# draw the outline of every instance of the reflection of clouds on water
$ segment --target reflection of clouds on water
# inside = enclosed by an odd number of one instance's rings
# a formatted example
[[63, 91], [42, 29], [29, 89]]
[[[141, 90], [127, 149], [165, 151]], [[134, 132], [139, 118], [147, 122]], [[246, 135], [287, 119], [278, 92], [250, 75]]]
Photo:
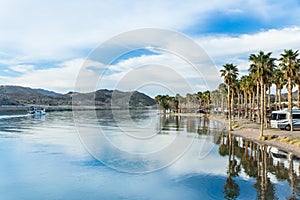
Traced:
[[[202, 118], [165, 116], [165, 118], [158, 118], [164, 123], [159, 123], [164, 127], [163, 134], [158, 134], [157, 138], [163, 138], [160, 144], [152, 144], [158, 146], [169, 141], [175, 133], [181, 141], [196, 137], [189, 149], [171, 165], [166, 168], [151, 173], [143, 174], [121, 173], [108, 167], [88, 154], [80, 142], [73, 123], [71, 112], [54, 112], [48, 114], [44, 122], [28, 118], [22, 118], [18, 120], [6, 121], [6, 123], [13, 122], [18, 126], [20, 131], [15, 139], [0, 139], [0, 146], [0, 195], [1, 199], [29, 199], [34, 196], [39, 199], [151, 199], [224, 199], [223, 188], [227, 180], [228, 164], [228, 154], [226, 150], [224, 156], [220, 156], [219, 151], [220, 146], [215, 144], [225, 144], [226, 149], [227, 134], [220, 138], [220, 132], [216, 131], [220, 124], [212, 120], [206, 120]], [[140, 157], [146, 160], [139, 159], [135, 156], [131, 158], [123, 157], [117, 157], [113, 161], [111, 156], [114, 152], [104, 146], [98, 148], [99, 142], [94, 140], [94, 133], [99, 124], [94, 124], [89, 117], [89, 111], [81, 111], [82, 118], [86, 121], [85, 133], [89, 142], [95, 145], [95, 150], [103, 150], [99, 154], [107, 155], [106, 160], [110, 164], [138, 170], [148, 165], [152, 167], [159, 164], [154, 162], [166, 159], [165, 155], [161, 154], [154, 159], [150, 157]], [[232, 178], [240, 189], [239, 199], [256, 199], [258, 188], [254, 187], [257, 181], [255, 177], [249, 177], [248, 173], [250, 173], [248, 165], [254, 163], [253, 169], [258, 169], [254, 161], [254, 152], [250, 158], [250, 153], [246, 155], [242, 148], [247, 145], [250, 152], [251, 144], [236, 137], [235, 155], [233, 158], [239, 165], [242, 158], [244, 158], [239, 176]], [[289, 167], [284, 164], [271, 164], [271, 157], [267, 157], [267, 169], [274, 170], [267, 173], [267, 178], [274, 185], [276, 197], [283, 199], [291, 195], [289, 181], [294, 180], [295, 184], [295, 196], [299, 198], [297, 186], [299, 179], [296, 173], [298, 166], [295, 160], [293, 164], [293, 171], [289, 171]], [[126, 145], [123, 134], [116, 134], [118, 128], [113, 125], [109, 128], [110, 118], [106, 116], [108, 124], [102, 121], [101, 125], [111, 131], [112, 137], [121, 138], [118, 144]], [[129, 142], [127, 150], [137, 151], [144, 148], [144, 144]], [[199, 158], [199, 152], [213, 148], [208, 155]], [[188, 129], [197, 131], [191, 134]], [[295, 179], [290, 179], [293, 172]], [[252, 151], [258, 149], [253, 146]], [[149, 120], [145, 118], [145, 123]], [[192, 119], [192, 123], [187, 122]], [[173, 156], [171, 151], [169, 156]]]
[[[111, 115], [113, 119], [113, 124], [116, 123], [115, 126], [110, 127], [103, 118], [99, 119], [100, 127], [94, 126], [89, 126], [85, 125], [85, 120], [90, 117], [83, 116], [79, 121], [80, 126], [77, 126], [81, 139], [89, 152], [96, 158], [115, 169], [136, 173], [148, 172], [165, 167], [184, 157], [190, 147], [194, 142], [197, 147], [197, 159], [201, 160], [208, 156], [213, 149], [220, 136], [222, 128], [222, 124], [196, 117], [187, 117], [167, 115], [158, 115], [156, 110], [149, 110], [147, 115], [143, 115], [139, 118], [139, 126], [134, 126], [126, 111], [113, 111], [117, 119]], [[151, 132], [155, 132], [154, 136], [149, 138], [131, 137], [131, 134], [139, 134], [140, 131]], [[146, 127], [143, 123], [147, 124], [149, 121], [156, 124]], [[109, 112], [107, 111], [97, 111], [97, 116], [103, 116], [102, 112]], [[148, 128], [140, 129], [140, 125]], [[89, 123], [95, 124], [96, 122], [89, 121]], [[121, 114], [125, 112], [125, 117]], [[140, 116], [137, 111], [136, 116]], [[121, 128], [116, 126], [120, 124]], [[94, 115], [90, 111], [89, 114]], [[106, 119], [110, 122], [112, 120]]]

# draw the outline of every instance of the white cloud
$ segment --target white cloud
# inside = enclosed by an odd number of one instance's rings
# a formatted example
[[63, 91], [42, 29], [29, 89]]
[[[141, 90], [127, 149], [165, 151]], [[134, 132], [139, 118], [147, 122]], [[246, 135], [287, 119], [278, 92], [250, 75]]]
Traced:
[[[204, 37], [196, 39], [199, 45], [203, 47], [207, 53], [216, 64], [217, 68], [220, 69], [224, 64], [228, 63], [232, 63], [238, 66], [239, 72], [239, 77], [249, 74], [247, 71], [249, 67], [249, 63], [248, 59], [249, 55], [253, 53], [257, 53], [261, 50], [265, 52], [272, 52], [272, 57], [279, 58], [284, 49], [292, 49], [296, 50], [299, 49], [300, 41], [300, 26], [295, 26], [276, 30], [275, 29], [264, 31], [254, 34], [244, 34], [236, 37], [232, 36], [225, 35], [221, 36], [214, 36]], [[271, 93], [275, 93], [273, 89]]]
[[241, 63], [241, 57], [246, 57], [246, 61], [251, 53], [256, 53], [261, 50], [267, 52], [274, 52], [272, 56], [278, 56], [285, 49], [299, 49], [300, 41], [300, 27], [295, 26], [295, 27], [284, 28], [279, 30], [271, 29], [273, 30], [264, 31], [254, 34], [244, 34], [237, 37], [229, 36], [213, 36], [198, 38], [197, 41], [205, 50], [212, 59], [216, 61], [224, 60], [224, 62], [232, 62], [237, 61], [237, 63]]
[[[291, 20], [296, 26], [300, 22], [296, 16], [300, 11], [296, 1], [291, 0], [287, 3], [280, 2], [272, 3], [265, 1], [255, 0], [244, 2], [236, 0], [223, 1], [215, 0], [200, 2], [196, 2], [192, 0], [182, 1], [125, 1], [121, 2], [117, 1], [107, 2], [103, 1], [90, 3], [81, 0], [74, 2], [44, 1], [40, 3], [30, 0], [25, 2], [12, 0], [0, 2], [0, 64], [23, 74], [17, 77], [1, 77], [2, 84], [12, 84], [50, 89], [60, 92], [66, 92], [73, 89], [79, 71], [84, 61], [83, 57], [87, 56], [90, 50], [113, 36], [133, 29], [149, 27], [177, 30], [188, 30], [196, 24], [199, 30], [211, 22], [207, 21], [212, 13], [219, 12], [231, 15], [236, 15], [248, 13], [265, 22], [283, 18], [286, 14], [286, 4], [291, 6], [289, 10]], [[250, 53], [255, 53], [261, 50], [274, 52], [274, 56], [278, 56], [283, 49], [298, 49], [300, 42], [300, 26], [270, 30], [263, 30], [255, 34], [245, 34], [237, 36], [223, 35], [193, 36], [218, 66], [230, 62], [236, 64], [242, 69], [247, 69], [247, 58]], [[195, 88], [204, 88], [203, 82], [197, 83], [191, 80], [199, 78], [199, 72], [195, 72], [190, 66], [178, 57], [164, 54], [163, 55], [147, 56], [129, 59], [112, 66], [109, 69], [119, 71], [106, 77], [106, 86], [111, 86], [138, 66], [145, 64], [160, 64], [175, 70], [179, 75], [190, 81]], [[97, 82], [105, 65], [99, 62], [93, 63], [88, 59], [82, 71], [83, 78], [90, 81], [79, 82], [83, 91], [91, 86], [90, 82]], [[134, 77], [136, 82], [152, 78], [155, 82], [162, 80], [179, 83], [175, 76], [170, 77], [157, 71]], [[200, 74], [208, 83], [219, 82], [206, 63], [201, 66]], [[163, 44], [165, 48], [186, 51], [190, 48], [183, 43], [174, 43], [174, 39], [169, 39]], [[40, 61], [53, 62], [62, 64], [42, 69], [39, 66]], [[195, 51], [190, 51], [190, 58], [200, 56], [197, 54], [193, 55]]]
[[145, 84], [155, 87], [159, 85], [162, 87], [167, 88], [175, 93], [185, 94], [188, 92], [195, 92], [202, 88], [209, 89], [214, 89], [216, 85], [209, 85], [213, 82], [219, 83], [221, 80], [217, 71], [213, 63], [209, 63], [206, 65], [198, 66], [198, 68], [180, 57], [176, 55], [165, 52], [159, 55], [152, 55], [130, 58], [108, 67], [107, 71], [107, 75], [103, 77], [100, 83], [100, 87], [102, 86], [108, 87], [108, 82], [112, 88], [116, 87], [121, 90], [135, 90]]
[[138, 28], [149, 27], [160, 27], [165, 28], [178, 29], [194, 23], [196, 19], [192, 19], [195, 14], [211, 8], [204, 7], [204, 4], [197, 4], [193, 1], [161, 2], [152, 1], [132, 2], [108, 2], [104, 1], [89, 3], [85, 1], [77, 1], [73, 3], [67, 2], [62, 2], [44, 1], [40, 4], [35, 1], [2, 1], [0, 8], [0, 25], [1, 29], [0, 36], [0, 47], [5, 47], [4, 52], [8, 49], [11, 51], [37, 58], [55, 58], [68, 57], [76, 55], [76, 51], [85, 48], [91, 49], [101, 42], [113, 36], [122, 32]]
[[9, 77], [1, 76], [1, 84], [16, 85], [31, 87], [36, 88], [43, 88], [53, 90], [57, 92], [61, 92], [64, 93], [74, 89], [76, 79], [80, 70], [86, 70], [89, 77], [89, 82], [97, 78], [98, 74], [88, 68], [92, 67], [100, 69], [104, 66], [102, 64], [94, 61], [86, 60], [81, 58], [67, 61], [62, 63], [57, 66], [52, 67], [54, 68], [49, 68], [33, 70], [33, 66], [25, 66], [27, 65], [19, 66], [14, 66], [10, 68], [23, 73], [22, 75], [13, 77]]
[[[0, 36], [0, 51], [11, 54], [26, 56], [37, 59], [49, 58], [53, 59], [72, 58], [82, 55], [82, 49], [88, 49], [89, 50], [95, 47], [100, 43], [122, 32], [139, 28], [152, 27], [176, 30], [185, 30], [196, 24], [200, 29], [207, 24], [207, 18], [213, 11], [221, 11], [225, 13], [238, 13], [247, 11], [258, 18], [266, 19], [270, 16], [281, 16], [284, 11], [280, 9], [285, 3], [274, 3], [270, 4], [263, 1], [257, 1], [241, 2], [237, 0], [222, 1], [214, 0], [197, 2], [193, 0], [182, 1], [178, 0], [169, 2], [170, 1], [108, 1], [88, 2], [81, 0], [74, 2], [48, 1], [38, 2], [31, 0], [27, 1], [5, 0], [0, 2], [0, 25], [1, 29]], [[290, 9], [292, 13], [298, 13], [296, 5]], [[293, 5], [292, 2], [286, 4]]]
[[14, 65], [16, 66], [11, 66], [10, 69], [16, 72], [24, 73], [28, 73], [34, 70], [34, 66], [32, 65]]
[[[103, 77], [101, 77], [103, 71], [107, 66], [99, 62], [87, 59], [86, 62], [83, 58], [66, 61], [52, 68], [41, 69], [37, 69], [32, 65], [13, 65], [9, 68], [22, 74], [20, 77], [1, 77], [3, 84], [7, 84], [20, 85], [32, 87], [41, 87], [61, 92], [66, 92], [70, 90], [74, 90], [74, 84], [81, 68], [81, 80], [78, 85], [82, 91], [90, 91], [100, 87], [112, 89], [117, 86], [121, 89], [126, 90], [135, 90], [148, 81], [152, 84], [161, 84], [174, 90], [177, 88], [178, 93], [185, 94], [187, 89], [182, 82], [186, 80], [193, 90], [198, 90], [215, 89], [211, 85], [220, 83], [220, 77], [210, 69], [215, 66], [211, 63], [201, 66], [199, 71], [195, 70], [190, 64], [180, 57], [170, 52], [159, 52], [162, 54], [156, 55], [145, 55], [138, 57], [129, 58], [109, 67], [105, 72]], [[296, 49], [300, 43], [299, 35], [300, 31], [300, 27], [293, 27], [279, 30], [273, 30], [265, 31], [255, 34], [246, 34], [238, 37], [222, 36], [200, 38], [196, 40], [205, 50], [212, 59], [222, 64], [217, 66], [220, 68], [223, 64], [230, 62], [238, 65], [240, 70], [247, 70], [249, 65], [248, 60], [249, 53], [256, 53], [260, 50], [269, 51], [274, 51], [274, 56], [278, 56], [283, 49], [293, 48]], [[148, 67], [146, 71], [138, 70], [141, 66]], [[241, 77], [246, 72], [240, 72]], [[148, 93], [152, 93], [148, 87]], [[216, 68], [213, 71], [218, 72]], [[102, 81], [97, 85], [99, 80]], [[176, 48], [171, 45], [171, 48]]]

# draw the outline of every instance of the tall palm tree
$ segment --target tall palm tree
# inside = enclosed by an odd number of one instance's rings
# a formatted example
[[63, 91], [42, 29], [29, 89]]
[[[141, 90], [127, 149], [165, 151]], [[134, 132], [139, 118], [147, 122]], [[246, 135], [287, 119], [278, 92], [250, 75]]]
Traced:
[[247, 87], [248, 85], [249, 104], [251, 108], [250, 111], [250, 118], [251, 120], [255, 120], [255, 106], [259, 107], [257, 106], [259, 105], [255, 105], [255, 101], [256, 99], [259, 100], [255, 97], [259, 96], [259, 90], [256, 89], [259, 87], [259, 83], [257, 86], [256, 79], [252, 77], [254, 76], [254, 77], [256, 76], [252, 73], [250, 73], [247, 82], [248, 82]]
[[[253, 110], [251, 111], [254, 111], [254, 107], [259, 108], [259, 106], [261, 105], [259, 104], [260, 102], [259, 94], [260, 90], [260, 76], [258, 72], [257, 66], [253, 64], [251, 66], [250, 64], [249, 72], [250, 72], [249, 76], [251, 77], [254, 82], [256, 86], [256, 93], [253, 98], [254, 98], [254, 103]], [[258, 115], [256, 121], [259, 122], [261, 121], [260, 112], [260, 111], [258, 108]], [[255, 117], [255, 112], [253, 112], [251, 113], [253, 114], [252, 118], [254, 119], [255, 118], [254, 115]]]
[[276, 88], [276, 107], [279, 109], [281, 109], [281, 91], [284, 85], [286, 85], [286, 81], [287, 82], [285, 78], [284, 79], [284, 74], [282, 70], [278, 68], [277, 67], [274, 71], [274, 76], [273, 83], [275, 84]]
[[176, 94], [176, 96], [175, 96], [178, 102], [178, 112], [181, 113], [182, 111], [182, 104], [183, 98], [180, 94]]
[[231, 116], [235, 117], [235, 98], [236, 89], [237, 79], [236, 79], [232, 82], [231, 87], [231, 101], [230, 99], [231, 104], [231, 108], [234, 112], [234, 114]]
[[230, 131], [232, 130], [231, 119], [232, 119], [231, 114], [230, 96], [231, 88], [231, 84], [237, 79], [238, 73], [238, 69], [236, 65], [230, 64], [225, 64], [224, 66], [223, 64], [223, 69], [220, 70], [222, 78], [223, 76], [224, 78], [224, 82], [226, 83], [227, 87], [227, 105], [229, 121], [228, 130]]
[[211, 99], [209, 98], [211, 98], [210, 91], [206, 90], [208, 91], [203, 92], [204, 104], [205, 109], [208, 113], [210, 110], [210, 103]]
[[297, 107], [300, 108], [300, 77], [298, 72], [298, 76], [295, 77], [295, 84], [297, 84], [297, 90], [298, 88], [297, 93], [297, 99], [298, 97], [297, 102]]
[[281, 61], [280, 65], [284, 74], [287, 79], [288, 85], [287, 84], [288, 94], [288, 106], [290, 111], [290, 115], [289, 119], [290, 123], [291, 131], [293, 131], [292, 116], [292, 110], [293, 104], [292, 99], [292, 95], [293, 81], [297, 76], [299, 72], [300, 66], [300, 61], [298, 57], [299, 55], [298, 50], [294, 51], [291, 49], [287, 50], [283, 50], [285, 51], [281, 54], [280, 53], [281, 56], [279, 60]]
[[203, 98], [203, 93], [199, 91], [196, 95], [197, 100], [198, 100], [199, 107], [201, 110], [202, 106]]
[[213, 90], [210, 95], [211, 103], [214, 109], [215, 107], [216, 111], [219, 111], [219, 109], [221, 106], [221, 101], [220, 97], [221, 95], [219, 90], [218, 89], [214, 90]]
[[266, 103], [265, 99], [266, 95], [266, 86], [267, 80], [270, 74], [271, 74], [271, 70], [274, 65], [275, 58], [271, 58], [271, 52], [270, 52], [266, 54], [262, 51], [260, 51], [257, 55], [253, 54], [252, 53], [249, 57], [249, 61], [252, 63], [249, 70], [257, 77], [259, 77], [259, 81], [261, 89], [260, 108], [260, 115], [261, 115], [260, 119], [261, 125], [260, 132], [260, 136], [263, 136], [264, 123], [266, 122], [266, 113], [265, 111], [266, 107]]
[[254, 114], [255, 104], [256, 85], [253, 79], [252, 80], [250, 76], [249, 75], [248, 81], [248, 85], [249, 91], [248, 89], [249, 97], [249, 103], [251, 107], [250, 112], [251, 120], [255, 119], [254, 118]]
[[221, 83], [218, 88], [219, 92], [221, 96], [221, 112], [224, 113], [224, 99], [226, 99], [226, 85], [223, 83]]
[[[266, 100], [263, 102], [265, 103], [264, 107], [266, 110], [267, 106], [270, 110], [271, 96], [271, 87], [273, 83], [274, 75], [274, 70], [276, 67], [275, 63], [276, 58], [273, 58], [269, 56], [267, 57], [266, 58], [266, 71], [265, 69], [266, 74], [264, 75], [265, 81], [265, 87], [267, 88], [268, 92], [268, 98], [266, 103]], [[268, 127], [267, 118], [267, 113], [265, 110], [264, 116], [264, 120], [266, 128]], [[264, 92], [264, 98], [266, 99], [265, 96], [266, 95]], [[271, 53], [270, 54], [271, 56]]]
[[238, 118], [240, 118], [241, 102], [241, 84], [239, 79], [236, 79], [235, 84], [234, 82], [234, 86], [237, 96], [237, 110]]
[[249, 82], [248, 83], [249, 76], [247, 75], [245, 75], [241, 77], [240, 82], [240, 88], [243, 92], [243, 97], [244, 101], [243, 99], [244, 106], [243, 104], [244, 111], [244, 115], [247, 119], [248, 117], [248, 100], [247, 96], [248, 98], [249, 84], [248, 86]]

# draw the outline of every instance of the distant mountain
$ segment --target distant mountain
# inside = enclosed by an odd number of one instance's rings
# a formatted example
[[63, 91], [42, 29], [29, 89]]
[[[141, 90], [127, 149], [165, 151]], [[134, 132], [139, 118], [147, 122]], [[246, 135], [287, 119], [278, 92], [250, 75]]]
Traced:
[[[298, 99], [298, 90], [297, 90], [293, 92], [292, 93], [292, 98], [294, 99]], [[282, 101], [288, 101], [288, 93], [283, 93], [282, 96]]]
[[82, 105], [94, 105], [102, 107], [116, 107], [120, 108], [125, 107], [139, 107], [152, 106], [156, 104], [156, 102], [150, 97], [144, 94], [137, 91], [129, 92], [124, 92], [117, 90], [112, 90], [103, 89], [99, 90], [95, 91], [97, 92], [85, 93], [67, 93], [72, 96], [75, 104]]
[[43, 89], [34, 89], [27, 87], [4, 85], [0, 85], [0, 105], [22, 105], [31, 104], [54, 105], [72, 105], [72, 99], [78, 105], [94, 105], [105, 108], [116, 107], [139, 107], [150, 106], [155, 105], [155, 101], [150, 97], [144, 94], [137, 91], [131, 92], [124, 92], [116, 90], [110, 90], [104, 89], [98, 90], [94, 92], [86, 93], [70, 92], [66, 94], [62, 94], [47, 90]]
[[15, 86], [5, 85], [1, 85], [0, 88], [0, 105], [14, 105], [35, 104], [56, 105], [64, 104], [65, 106], [71, 102], [71, 98], [65, 95], [47, 91], [48, 90], [38, 89], [34, 89], [27, 87]]
[[36, 90], [46, 94], [48, 94], [52, 95], [59, 94], [53, 91], [46, 90], [41, 88], [40, 88], [36, 89]]

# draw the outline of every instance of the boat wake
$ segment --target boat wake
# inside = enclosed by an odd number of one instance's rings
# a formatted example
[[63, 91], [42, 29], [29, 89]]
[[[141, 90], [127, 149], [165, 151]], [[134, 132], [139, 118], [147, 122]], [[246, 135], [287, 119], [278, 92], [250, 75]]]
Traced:
[[0, 115], [0, 120], [3, 119], [17, 118], [31, 116], [28, 114], [23, 114], [21, 115]]

